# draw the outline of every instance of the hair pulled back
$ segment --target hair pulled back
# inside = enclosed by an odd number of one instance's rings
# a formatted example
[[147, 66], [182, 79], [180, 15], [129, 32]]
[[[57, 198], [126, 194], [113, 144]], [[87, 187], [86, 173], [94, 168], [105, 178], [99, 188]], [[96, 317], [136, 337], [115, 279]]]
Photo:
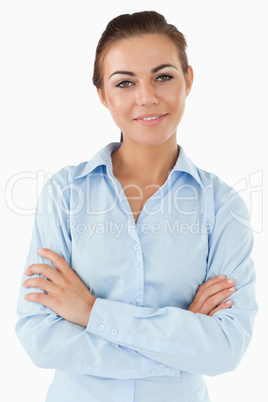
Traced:
[[113, 19], [109, 22], [98, 43], [96, 50], [93, 77], [93, 83], [96, 87], [101, 89], [103, 85], [103, 77], [102, 70], [103, 60], [106, 53], [110, 46], [119, 40], [147, 34], [162, 34], [168, 36], [173, 42], [177, 48], [183, 72], [186, 76], [188, 69], [188, 61], [186, 53], [187, 44], [184, 36], [175, 26], [168, 24], [164, 16], [154, 11], [144, 11], [142, 12], [138, 12], [131, 14], [123, 14]]

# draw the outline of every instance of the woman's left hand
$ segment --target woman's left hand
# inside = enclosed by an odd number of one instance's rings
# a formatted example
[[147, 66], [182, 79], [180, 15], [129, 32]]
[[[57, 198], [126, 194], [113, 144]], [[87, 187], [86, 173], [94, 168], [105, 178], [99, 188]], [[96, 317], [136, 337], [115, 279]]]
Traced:
[[30, 276], [36, 274], [41, 275], [45, 278], [39, 277], [29, 278], [22, 283], [25, 288], [32, 287], [37, 288], [47, 293], [29, 293], [25, 295], [25, 300], [39, 303], [47, 307], [66, 320], [85, 327], [87, 326], [92, 308], [96, 299], [92, 294], [88, 288], [68, 264], [62, 256], [49, 249], [39, 249], [38, 254], [52, 262], [57, 270], [46, 264], [33, 264], [26, 269], [25, 275]]

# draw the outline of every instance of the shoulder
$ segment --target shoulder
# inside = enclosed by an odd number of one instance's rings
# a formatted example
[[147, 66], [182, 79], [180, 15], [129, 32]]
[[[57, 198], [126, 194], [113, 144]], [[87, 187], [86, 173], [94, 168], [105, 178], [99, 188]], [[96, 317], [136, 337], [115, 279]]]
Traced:
[[221, 206], [223, 202], [225, 202], [230, 198], [234, 196], [238, 197], [242, 201], [243, 199], [239, 193], [235, 188], [235, 187], [229, 184], [224, 181], [217, 175], [211, 172], [198, 168], [197, 169], [198, 171], [205, 190], [208, 188], [211, 188], [217, 210]]
[[223, 203], [227, 201], [230, 192], [234, 190], [230, 185], [223, 181], [220, 177], [213, 173], [205, 170], [196, 165], [186, 153], [180, 145], [180, 156], [176, 165], [176, 170], [188, 173], [188, 178], [191, 177], [191, 183], [197, 186], [201, 185], [201, 192], [203, 195], [205, 201], [209, 202], [210, 206], [211, 207], [215, 206], [215, 210], [218, 210]]
[[219, 209], [218, 208], [222, 202], [228, 198], [228, 195], [230, 191], [234, 190], [232, 186], [223, 181], [220, 177], [213, 173], [199, 168], [197, 168], [199, 175], [203, 185], [204, 191], [206, 191], [211, 190], [214, 200], [216, 209]]
[[[51, 175], [52, 176], [48, 179], [47, 184], [63, 187], [65, 191], [66, 190], [68, 186], [71, 190], [72, 187], [78, 186], [78, 187], [82, 186], [87, 175], [87, 174], [84, 175], [82, 174], [85, 170], [90, 161], [85, 161], [75, 165], [68, 165], [63, 167], [55, 173]], [[78, 178], [82, 178], [82, 180], [75, 180]]]
[[107, 166], [112, 169], [111, 162], [111, 152], [117, 148], [121, 143], [109, 143], [97, 152], [92, 158], [87, 161], [82, 162], [77, 165], [73, 166], [65, 166], [51, 177], [51, 180], [55, 181], [62, 185], [73, 184], [80, 186], [85, 182], [86, 177], [92, 173], [100, 173], [102, 176]]
[[223, 181], [220, 177], [213, 173], [197, 168], [202, 182], [204, 186], [205, 193], [208, 193], [208, 197], [213, 202], [209, 205], [213, 206], [214, 211], [214, 215], [217, 220], [217, 216], [225, 216], [226, 221], [230, 220], [234, 220], [239, 223], [246, 227], [250, 228], [250, 215], [245, 201], [238, 190], [233, 186], [230, 185]]
[[63, 167], [49, 178], [49, 181], [52, 183], [58, 184], [62, 186], [70, 185], [74, 182], [76, 177], [80, 175], [81, 173], [85, 168], [88, 163], [88, 161], [84, 161], [76, 165], [68, 165]]

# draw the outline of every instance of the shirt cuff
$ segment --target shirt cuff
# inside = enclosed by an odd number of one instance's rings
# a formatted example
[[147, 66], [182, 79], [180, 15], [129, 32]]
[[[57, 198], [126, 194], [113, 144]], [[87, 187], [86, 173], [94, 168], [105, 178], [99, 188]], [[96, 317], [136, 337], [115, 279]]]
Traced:
[[87, 327], [87, 331], [114, 343], [119, 343], [125, 341], [129, 332], [131, 324], [135, 315], [136, 309], [137, 311], [137, 306], [129, 304], [105, 299], [97, 298], [94, 304]]

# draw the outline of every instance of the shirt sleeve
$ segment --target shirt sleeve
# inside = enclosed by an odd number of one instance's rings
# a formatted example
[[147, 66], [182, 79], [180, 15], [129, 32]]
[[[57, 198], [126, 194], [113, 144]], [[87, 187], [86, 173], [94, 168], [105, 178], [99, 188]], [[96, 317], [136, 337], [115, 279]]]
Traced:
[[[115, 344], [92, 334], [83, 327], [65, 320], [43, 305], [25, 300], [24, 295], [30, 292], [41, 292], [35, 288], [25, 288], [21, 286], [17, 306], [18, 320], [16, 324], [16, 333], [26, 351], [34, 363], [39, 367], [57, 369], [67, 372], [73, 375], [81, 374], [86, 375], [91, 375], [108, 378], [125, 379], [145, 378], [154, 375], [155, 370], [165, 376], [165, 366], [130, 349], [126, 352]], [[25, 269], [33, 263], [47, 263], [53, 266], [50, 262], [37, 254], [37, 248], [48, 248], [62, 255], [69, 264], [71, 260], [71, 237], [68, 226], [69, 200], [69, 185], [61, 184], [55, 177], [47, 182], [39, 198], [30, 248], [25, 266]], [[178, 376], [179, 372], [173, 368], [171, 375]], [[28, 278], [23, 273], [22, 281]]]
[[206, 280], [218, 275], [224, 274], [236, 280], [236, 291], [231, 297], [233, 304], [231, 308], [222, 310], [216, 313], [212, 317], [200, 314], [195, 314], [189, 311], [174, 307], [154, 308], [130, 306], [120, 302], [98, 299], [95, 302], [88, 325], [87, 331], [117, 344], [119, 348], [135, 350], [145, 356], [175, 369], [212, 376], [233, 370], [236, 368], [249, 344], [251, 338], [254, 319], [257, 312], [257, 306], [255, 298], [255, 274], [253, 262], [250, 256], [253, 242], [246, 205], [238, 193], [233, 193], [230, 198], [227, 193], [217, 207], [214, 226], [209, 242], [209, 250], [207, 262], [207, 275]]

